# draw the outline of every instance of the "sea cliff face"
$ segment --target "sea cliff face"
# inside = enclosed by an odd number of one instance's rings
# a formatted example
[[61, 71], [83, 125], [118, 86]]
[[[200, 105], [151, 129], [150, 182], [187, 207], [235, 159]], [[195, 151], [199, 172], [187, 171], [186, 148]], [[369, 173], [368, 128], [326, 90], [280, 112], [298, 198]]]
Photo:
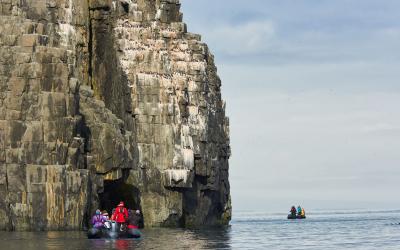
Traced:
[[179, 0], [1, 0], [0, 6], [0, 230], [74, 230], [84, 228], [96, 208], [111, 210], [120, 200], [124, 200], [130, 208], [143, 210], [145, 226], [182, 226], [223, 225], [229, 222], [231, 215], [230, 189], [228, 177], [228, 160], [230, 156], [228, 120], [225, 115], [225, 105], [221, 98], [221, 82], [217, 75], [212, 55], [198, 35], [189, 33], [182, 19]]

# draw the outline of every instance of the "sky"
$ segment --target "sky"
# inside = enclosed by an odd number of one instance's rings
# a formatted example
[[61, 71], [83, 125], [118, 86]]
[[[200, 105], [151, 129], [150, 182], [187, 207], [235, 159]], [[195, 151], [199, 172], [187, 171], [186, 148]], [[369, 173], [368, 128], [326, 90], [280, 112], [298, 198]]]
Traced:
[[230, 119], [232, 155], [230, 162], [230, 174], [231, 190], [234, 212], [243, 210], [286, 211], [293, 205], [302, 204], [306, 209], [400, 209], [399, 189], [400, 184], [400, 1], [394, 0], [181, 0], [184, 19], [188, 26], [188, 31], [202, 35], [202, 40], [208, 44], [215, 58], [222, 84], [223, 97], [227, 104], [227, 114]]

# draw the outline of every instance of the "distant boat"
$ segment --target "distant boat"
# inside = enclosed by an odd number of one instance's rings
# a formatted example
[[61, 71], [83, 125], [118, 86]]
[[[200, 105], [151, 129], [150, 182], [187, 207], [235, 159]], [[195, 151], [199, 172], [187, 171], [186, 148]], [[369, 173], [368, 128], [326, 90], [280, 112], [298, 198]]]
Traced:
[[287, 217], [287, 219], [306, 219], [306, 216], [304, 215], [295, 215], [289, 214]]

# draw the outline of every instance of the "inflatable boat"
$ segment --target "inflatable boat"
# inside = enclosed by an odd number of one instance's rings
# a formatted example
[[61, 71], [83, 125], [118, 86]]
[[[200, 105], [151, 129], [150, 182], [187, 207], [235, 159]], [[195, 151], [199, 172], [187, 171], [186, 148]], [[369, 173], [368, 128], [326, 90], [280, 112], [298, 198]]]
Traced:
[[306, 217], [304, 214], [303, 216], [299, 215], [295, 215], [289, 214], [287, 217], [287, 219], [306, 219]]
[[88, 239], [103, 239], [101, 238], [110, 239], [119, 239], [140, 238], [141, 234], [139, 230], [137, 229], [127, 229], [120, 231], [122, 230], [117, 229], [116, 223], [114, 221], [109, 228], [105, 227], [100, 229], [96, 228], [90, 228], [87, 234]]

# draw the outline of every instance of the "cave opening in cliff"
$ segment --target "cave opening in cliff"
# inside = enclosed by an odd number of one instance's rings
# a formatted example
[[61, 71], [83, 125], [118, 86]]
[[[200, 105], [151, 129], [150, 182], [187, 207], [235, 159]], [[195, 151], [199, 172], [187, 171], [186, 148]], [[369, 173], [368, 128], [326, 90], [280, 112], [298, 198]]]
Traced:
[[138, 188], [132, 185], [126, 183], [122, 180], [117, 180], [113, 181], [104, 181], [104, 192], [99, 194], [100, 208], [102, 211], [105, 210], [111, 215], [112, 210], [117, 207], [120, 201], [124, 202], [127, 209], [137, 210], [137, 209], [141, 210], [140, 199], [140, 192]]

